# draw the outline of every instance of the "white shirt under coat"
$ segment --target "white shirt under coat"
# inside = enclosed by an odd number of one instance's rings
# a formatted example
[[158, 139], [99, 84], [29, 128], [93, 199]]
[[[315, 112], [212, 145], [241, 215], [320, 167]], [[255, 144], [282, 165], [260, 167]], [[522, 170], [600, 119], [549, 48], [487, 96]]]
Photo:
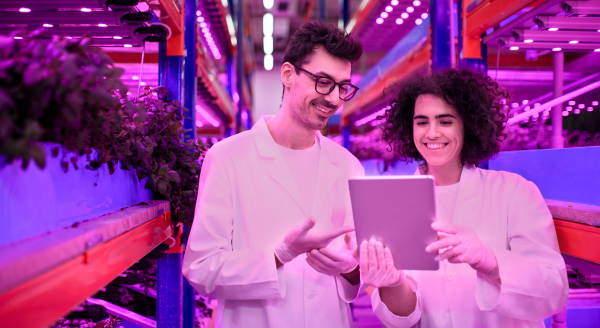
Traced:
[[462, 172], [451, 224], [472, 228], [484, 244], [491, 247], [498, 261], [501, 285], [478, 273], [467, 264], [453, 264], [443, 261], [438, 271], [407, 271], [417, 282], [417, 306], [414, 312], [405, 318], [391, 313], [380, 299], [378, 289], [373, 289], [372, 302], [374, 311], [387, 327], [447, 327], [462, 328], [477, 327], [496, 328], [545, 327], [542, 320], [561, 310], [564, 306], [568, 295], [568, 283], [565, 264], [559, 250], [553, 219], [537, 186], [516, 174], [465, 167]]
[[[316, 231], [332, 229], [331, 216], [333, 207], [346, 206], [345, 225], [353, 223], [348, 184], [349, 177], [364, 175], [364, 171], [358, 160], [344, 148], [316, 132], [316, 141], [320, 147], [315, 186], [309, 209], [294, 176], [269, 132], [266, 124], [272, 117], [262, 117], [252, 129], [219, 142], [208, 151], [204, 160], [200, 180], [195, 216], [183, 262], [183, 273], [191, 284], [201, 295], [218, 299], [216, 327], [261, 327], [318, 328], [352, 327], [352, 318], [348, 303], [356, 298], [360, 286], [353, 286], [343, 277], [320, 274], [307, 264], [304, 254], [276, 269], [274, 253], [275, 247], [289, 230], [301, 224], [310, 216], [316, 217]], [[343, 236], [333, 241], [328, 247], [335, 248], [343, 246]]]

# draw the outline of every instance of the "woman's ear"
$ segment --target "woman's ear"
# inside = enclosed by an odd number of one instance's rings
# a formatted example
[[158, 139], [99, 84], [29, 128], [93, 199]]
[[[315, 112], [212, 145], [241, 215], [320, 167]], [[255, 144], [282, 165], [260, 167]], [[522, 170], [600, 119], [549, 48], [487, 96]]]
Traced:
[[284, 88], [289, 88], [291, 85], [292, 81], [294, 69], [293, 65], [288, 62], [285, 62], [281, 67], [281, 79], [284, 86]]

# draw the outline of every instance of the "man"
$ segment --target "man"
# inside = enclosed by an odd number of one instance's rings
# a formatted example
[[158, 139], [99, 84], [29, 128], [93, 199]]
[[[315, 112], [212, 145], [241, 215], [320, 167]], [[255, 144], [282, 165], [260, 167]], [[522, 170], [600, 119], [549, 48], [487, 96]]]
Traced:
[[353, 242], [349, 232], [353, 230], [347, 178], [365, 174], [359, 161], [346, 150], [320, 134], [329, 119], [358, 89], [350, 84], [351, 66], [362, 54], [361, 44], [334, 26], [320, 22], [313, 22], [305, 25], [295, 33], [287, 47], [281, 71], [284, 93], [281, 108], [277, 115], [261, 118], [252, 129], [224, 140], [212, 147], [206, 154], [201, 175], [196, 213], [183, 263], [183, 273], [194, 288], [202, 295], [218, 299], [216, 327], [311, 327], [348, 327], [353, 324], [348, 304], [356, 298], [360, 282], [356, 259], [352, 255]]

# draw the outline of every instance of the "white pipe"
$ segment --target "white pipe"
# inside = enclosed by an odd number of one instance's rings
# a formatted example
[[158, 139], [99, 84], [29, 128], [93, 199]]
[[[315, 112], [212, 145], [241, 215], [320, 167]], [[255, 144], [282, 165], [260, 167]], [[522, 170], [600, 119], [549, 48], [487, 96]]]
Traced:
[[511, 125], [535, 115], [537, 113], [539, 113], [556, 105], [572, 99], [580, 95], [600, 87], [600, 81], [597, 81], [582, 88], [552, 100], [538, 107], [536, 107], [528, 111], [522, 113], [508, 120], [507, 125]]
[[[564, 148], [564, 142], [562, 134], [563, 128], [563, 106], [561, 102], [551, 109], [552, 125], [551, 148], [555, 149], [560, 148]], [[563, 95], [563, 90], [564, 56], [564, 52], [560, 51], [553, 53], [554, 88], [554, 98], [558, 98]]]

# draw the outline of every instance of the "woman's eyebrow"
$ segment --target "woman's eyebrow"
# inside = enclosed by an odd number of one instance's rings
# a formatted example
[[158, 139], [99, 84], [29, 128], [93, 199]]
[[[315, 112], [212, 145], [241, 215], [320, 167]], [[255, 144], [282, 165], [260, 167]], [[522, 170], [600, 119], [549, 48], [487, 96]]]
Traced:
[[420, 119], [428, 119], [428, 117], [423, 115], [418, 115], [414, 117], [413, 120]]
[[435, 118], [437, 119], [449, 117], [450, 118], [455, 118], [456, 120], [456, 117], [454, 115], [450, 114], [439, 114], [441, 115], [436, 115]]

